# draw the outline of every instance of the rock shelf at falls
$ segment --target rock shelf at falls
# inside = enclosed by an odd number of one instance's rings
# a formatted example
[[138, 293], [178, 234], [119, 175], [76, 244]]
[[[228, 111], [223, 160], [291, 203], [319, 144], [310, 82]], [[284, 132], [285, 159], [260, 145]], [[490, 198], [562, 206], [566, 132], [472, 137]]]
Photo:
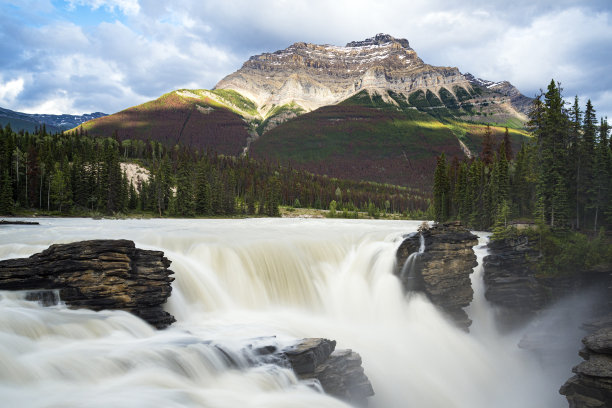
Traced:
[[[132, 240], [90, 240], [64, 244], [54, 244], [44, 251], [25, 258], [12, 259], [0, 261], [0, 290], [28, 291], [25, 298], [55, 304], [46, 290], [57, 290], [60, 300], [70, 307], [97, 310], [125, 310], [141, 318], [158, 329], [164, 329], [177, 320], [170, 313], [163, 311], [162, 307], [171, 293], [172, 271], [168, 269], [171, 263], [161, 251], [153, 251], [136, 248]], [[311, 338], [301, 340], [283, 350], [279, 350], [273, 345], [259, 346], [255, 354], [276, 356], [273, 361], [290, 366], [301, 379], [318, 381], [326, 393], [363, 406], [367, 397], [374, 395], [372, 386], [364, 372], [359, 354], [351, 350], [336, 350], [336, 342], [328, 339]], [[22, 222], [12, 225], [27, 225]]]
[[[469, 276], [477, 263], [473, 248], [477, 243], [477, 236], [471, 233], [458, 222], [439, 224], [421, 229], [419, 233], [406, 238], [397, 251], [397, 268], [396, 273], [401, 277], [405, 290], [412, 290], [425, 293], [428, 298], [452, 317], [459, 327], [466, 329], [470, 326], [471, 321], [464, 309], [472, 302], [473, 292]], [[401, 271], [409, 256], [418, 251], [420, 244], [419, 234], [423, 238], [425, 247], [423, 253], [417, 258], [412, 273], [416, 276], [402, 275]]]
[[53, 245], [44, 251], [29, 257], [0, 261], [0, 290], [59, 290], [61, 300], [71, 307], [95, 310], [111, 309], [128, 311], [142, 318], [150, 324], [158, 328], [165, 328], [176, 320], [171, 314], [163, 310], [162, 306], [170, 295], [172, 288], [170, 284], [174, 279], [170, 276], [173, 272], [168, 269], [171, 262], [159, 251], [143, 250], [135, 247], [134, 242], [127, 240], [89, 240], [67, 244]]
[[[495, 310], [486, 299], [482, 264], [487, 252], [485, 234], [478, 233], [478, 245], [467, 232], [463, 246], [476, 245], [465, 253], [464, 265], [478, 265], [463, 272], [471, 282], [470, 300], [456, 300], [472, 321], [468, 332], [427, 292], [406, 292], [399, 270], [398, 249], [407, 247], [406, 238], [416, 238], [414, 250], [420, 251], [419, 222], [360, 220], [249, 219], [245, 220], [108, 220], [39, 218], [40, 226], [7, 225], [0, 229], [0, 259], [22, 259], [45, 252], [51, 245], [122, 236], [144, 251], [161, 252], [172, 264], [172, 294], [162, 306], [177, 321], [160, 331], [124, 310], [73, 309], [61, 303], [46, 308], [22, 294], [0, 289], [0, 393], [4, 405], [26, 408], [130, 407], [235, 408], [302, 408], [306, 406], [341, 408], [358, 405], [359, 396], [375, 392], [367, 401], [372, 408], [428, 407], [471, 408], [561, 407], [568, 404], [558, 389], [570, 377], [572, 368], [581, 362], [577, 352], [585, 333], [576, 330], [586, 319], [573, 313], [581, 308], [546, 305], [526, 325], [508, 333], [497, 329]], [[595, 371], [577, 368], [575, 386], [566, 388], [577, 399], [592, 395], [593, 389], [584, 389]], [[532, 326], [552, 328], [555, 338], [569, 338], [568, 349], [529, 347], [524, 345], [551, 345], [548, 338], [535, 335]], [[329, 386], [354, 375], [361, 387], [332, 390]], [[585, 343], [594, 362], [602, 360], [594, 354], [606, 356], [596, 341]], [[452, 237], [440, 226], [426, 234]], [[290, 360], [295, 354], [307, 356], [313, 364]], [[427, 259], [427, 244], [418, 257]], [[462, 234], [457, 225], [446, 226]]]

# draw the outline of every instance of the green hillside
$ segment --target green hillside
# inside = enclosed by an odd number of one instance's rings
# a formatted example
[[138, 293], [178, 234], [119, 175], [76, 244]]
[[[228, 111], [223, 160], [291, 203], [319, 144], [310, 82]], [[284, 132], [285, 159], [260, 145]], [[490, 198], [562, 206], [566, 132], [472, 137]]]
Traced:
[[[449, 157], [463, 158], [465, 154], [459, 140], [474, 154], [478, 154], [486, 125], [464, 122], [458, 119], [463, 111], [454, 98], [431, 95], [420, 93], [412, 94], [409, 100], [400, 95], [390, 92], [386, 95], [373, 94], [363, 91], [337, 105], [320, 108], [284, 123], [266, 133], [251, 145], [251, 156], [292, 165], [298, 168], [335, 177], [404, 185], [426, 190], [431, 189], [431, 179], [437, 156], [443, 152]], [[510, 132], [515, 152], [527, 134], [524, 130], [511, 128]], [[501, 140], [505, 129], [501, 127], [491, 127], [495, 140]], [[433, 111], [432, 105], [440, 107]]]
[[80, 127], [91, 136], [107, 137], [115, 135], [121, 140], [129, 139], [154, 140], [172, 147], [178, 143], [229, 155], [237, 155], [242, 153], [251, 129], [242, 116], [252, 112], [253, 105], [248, 105], [250, 101], [233, 91], [224, 91], [219, 95], [203, 90], [180, 90], [168, 93], [155, 100], [130, 108], [114, 114], [86, 122]]
[[[257, 104], [233, 90], [180, 90], [168, 93], [157, 99], [108, 116], [84, 123], [81, 127], [92, 136], [108, 137], [114, 135], [120, 140], [130, 139], [153, 140], [172, 146], [179, 143], [228, 155], [238, 155], [243, 152], [250, 138], [254, 140], [248, 149], [252, 157], [290, 165], [311, 172], [345, 179], [362, 180], [401, 185], [429, 191], [437, 156], [443, 152], [450, 158], [478, 155], [486, 127], [490, 124], [494, 140], [501, 141], [506, 125], [509, 129], [514, 151], [518, 151], [520, 144], [528, 135], [521, 120], [504, 113], [501, 106], [486, 105], [475, 108], [483, 94], [470, 95], [463, 88], [450, 91], [442, 87], [437, 93], [417, 91], [407, 97], [390, 91], [382, 94], [365, 90], [335, 105], [326, 106], [306, 114], [298, 105], [290, 104], [274, 107], [265, 119], [259, 115]], [[487, 120], [478, 121], [486, 116]]]

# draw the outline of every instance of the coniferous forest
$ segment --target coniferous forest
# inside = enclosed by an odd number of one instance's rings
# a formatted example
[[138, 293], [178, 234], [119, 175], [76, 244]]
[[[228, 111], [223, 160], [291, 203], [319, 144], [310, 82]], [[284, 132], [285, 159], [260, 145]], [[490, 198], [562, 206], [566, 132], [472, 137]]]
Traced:
[[535, 244], [542, 256], [537, 263], [542, 273], [549, 274], [575, 273], [598, 265], [612, 263], [612, 244], [605, 231], [612, 227], [612, 155], [609, 126], [605, 117], [597, 121], [595, 109], [589, 99], [583, 111], [576, 96], [571, 107], [566, 108], [559, 85], [552, 81], [545, 92], [535, 99], [529, 123], [534, 138], [527, 144], [523, 144], [518, 152], [512, 152], [507, 135], [497, 144], [492, 140], [490, 132], [485, 135], [480, 157], [462, 161], [454, 160], [449, 163], [443, 155], [438, 158], [434, 179], [434, 212], [436, 221], [459, 219], [472, 229], [493, 231], [492, 239], [516, 239], [520, 236]]
[[609, 138], [610, 128], [605, 117], [597, 121], [595, 109], [589, 99], [583, 111], [577, 97], [569, 109], [565, 106], [559, 85], [552, 80], [546, 91], [535, 99], [529, 125], [533, 138], [530, 143], [522, 145], [518, 152], [512, 152], [507, 134], [498, 144], [493, 140], [489, 131], [484, 135], [481, 156], [460, 162], [456, 160], [448, 162], [443, 155], [439, 157], [434, 176], [434, 211], [436, 220], [458, 219], [475, 229], [488, 230], [497, 225], [507, 225], [510, 220], [528, 220], [555, 228], [598, 231], [599, 227], [610, 227], [612, 223], [612, 152]]
[[[61, 215], [98, 215], [147, 214], [153, 216], [204, 217], [254, 215], [279, 216], [279, 206], [303, 207], [340, 210], [339, 216], [357, 217], [360, 210], [374, 216], [382, 212], [402, 213], [405, 217], [422, 217], [430, 202], [420, 193], [403, 187], [334, 179], [244, 157], [221, 156], [209, 151], [204, 152], [181, 146], [167, 147], [156, 141], [128, 140], [119, 141], [117, 137], [93, 138], [81, 131], [50, 134], [42, 127], [33, 133], [15, 132], [8, 126], [0, 130], [0, 172], [1, 180], [0, 213], [5, 215], [38, 212]], [[147, 176], [131, 181], [124, 170], [124, 163], [138, 164]]]

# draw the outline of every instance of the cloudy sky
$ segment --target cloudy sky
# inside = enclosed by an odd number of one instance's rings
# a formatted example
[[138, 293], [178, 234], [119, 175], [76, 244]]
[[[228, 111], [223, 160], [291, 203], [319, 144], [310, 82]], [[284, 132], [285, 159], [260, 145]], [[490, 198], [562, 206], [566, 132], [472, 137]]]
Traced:
[[583, 105], [589, 97], [600, 115], [612, 116], [612, 0], [390, 0], [386, 1], [340, 0], [214, 0], [0, 0], [0, 107], [33, 113], [81, 113], [99, 111], [110, 113], [156, 98], [166, 92], [180, 88], [212, 88], [221, 78], [237, 69], [251, 55], [282, 49], [297, 41], [339, 45], [373, 36], [380, 32], [407, 39], [423, 60], [434, 65], [456, 66], [461, 70], [489, 80], [509, 80], [528, 96], [533, 96], [553, 78], [561, 83], [567, 99], [579, 94]]

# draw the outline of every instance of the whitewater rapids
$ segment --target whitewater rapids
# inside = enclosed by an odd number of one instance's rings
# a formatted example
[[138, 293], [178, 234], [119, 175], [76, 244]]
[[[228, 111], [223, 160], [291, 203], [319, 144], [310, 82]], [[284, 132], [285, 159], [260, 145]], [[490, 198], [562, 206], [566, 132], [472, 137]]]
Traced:
[[561, 368], [517, 346], [523, 332], [500, 334], [494, 326], [494, 312], [484, 298], [481, 266], [486, 236], [480, 233], [480, 246], [476, 248], [479, 264], [471, 275], [476, 298], [467, 311], [474, 322], [470, 334], [457, 329], [422, 296], [403, 293], [399, 279], [393, 274], [396, 250], [405, 234], [416, 231], [421, 222], [403, 221], [269, 219], [225, 220], [130, 220], [40, 219], [41, 226], [9, 226], [0, 228], [0, 259], [25, 257], [56, 244], [88, 239], [132, 239], [139, 248], [164, 250], [176, 278], [166, 309], [178, 319], [168, 330], [157, 331], [127, 312], [70, 310], [60, 305], [45, 308], [17, 293], [0, 292], [0, 406], [23, 408], [80, 407], [103, 408], [172, 407], [347, 407], [346, 403], [325, 395], [298, 380], [291, 371], [263, 362], [252, 366], [257, 357], [244, 348], [258, 339], [283, 345], [304, 337], [323, 337], [336, 340], [339, 348], [350, 348], [362, 355], [363, 365], [377, 395], [370, 399], [370, 407], [556, 408], [567, 404], [557, 391], [579, 357], [568, 358]]

